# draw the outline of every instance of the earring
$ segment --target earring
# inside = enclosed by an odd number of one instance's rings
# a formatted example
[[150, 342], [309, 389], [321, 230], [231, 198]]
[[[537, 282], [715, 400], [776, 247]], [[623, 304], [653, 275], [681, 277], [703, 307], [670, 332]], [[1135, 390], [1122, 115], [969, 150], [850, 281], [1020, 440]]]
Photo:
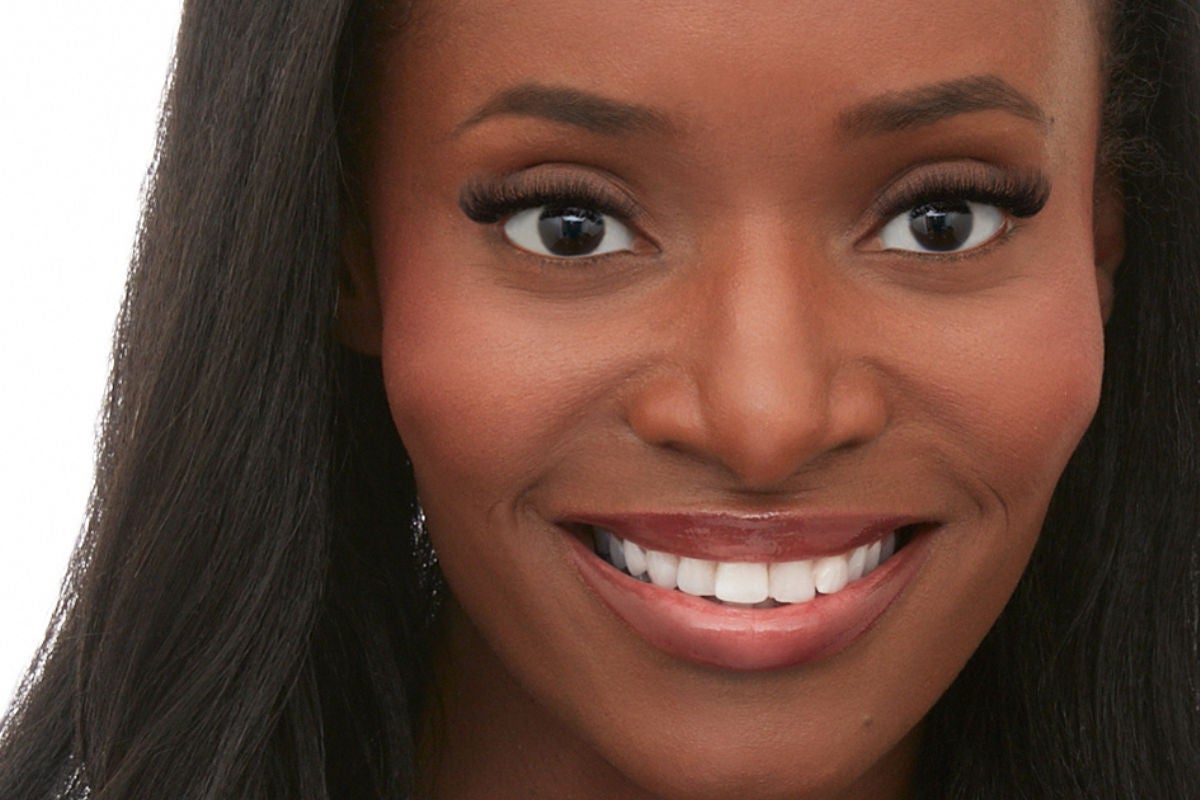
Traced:
[[409, 532], [417, 565], [421, 585], [427, 596], [431, 598], [431, 608], [435, 610], [440, 604], [445, 588], [437, 555], [428, 532], [426, 515], [418, 497], [417, 499], [415, 513], [411, 521]]

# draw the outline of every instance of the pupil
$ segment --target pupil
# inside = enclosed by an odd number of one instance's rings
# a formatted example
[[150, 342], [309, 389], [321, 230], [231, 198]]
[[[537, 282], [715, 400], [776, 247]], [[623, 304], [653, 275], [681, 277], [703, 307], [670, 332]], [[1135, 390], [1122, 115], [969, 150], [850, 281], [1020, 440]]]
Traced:
[[591, 209], [576, 207], [565, 207], [547, 206], [541, 213], [538, 223], [538, 232], [543, 243], [549, 251], [556, 255], [567, 256], [585, 255], [594, 251], [602, 241], [605, 231], [603, 215]]
[[911, 211], [910, 230], [919, 244], [926, 249], [937, 252], [944, 252], [956, 250], [968, 240], [973, 226], [973, 215], [965, 202], [958, 203], [941, 203], [926, 205]]

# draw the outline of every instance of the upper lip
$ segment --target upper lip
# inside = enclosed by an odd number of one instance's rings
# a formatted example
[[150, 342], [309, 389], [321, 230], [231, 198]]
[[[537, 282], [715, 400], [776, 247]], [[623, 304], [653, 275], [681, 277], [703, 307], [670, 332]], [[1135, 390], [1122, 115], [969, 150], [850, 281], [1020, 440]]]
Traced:
[[787, 512], [746, 513], [730, 512], [639, 512], [635, 513], [571, 513], [557, 520], [561, 526], [577, 530], [582, 526], [605, 529], [623, 540], [630, 540], [644, 548], [695, 558], [720, 561], [745, 561], [768, 562], [799, 560], [840, 553], [877, 540], [898, 529], [932, 521], [928, 518], [899, 513], [809, 513]]

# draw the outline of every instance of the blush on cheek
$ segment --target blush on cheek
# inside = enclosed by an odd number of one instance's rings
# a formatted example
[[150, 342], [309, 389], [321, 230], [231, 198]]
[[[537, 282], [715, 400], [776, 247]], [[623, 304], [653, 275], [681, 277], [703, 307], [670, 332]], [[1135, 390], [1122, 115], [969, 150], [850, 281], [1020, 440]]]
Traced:
[[[500, 351], [502, 338], [488, 321], [488, 303], [473, 302], [453, 280], [455, 266], [427, 247], [398, 245], [394, 251], [376, 254], [387, 280], [382, 287], [383, 325], [381, 360], [388, 401], [397, 430], [418, 469], [430, 462], [464, 476], [473, 462], [503, 464], [502, 455], [510, 450], [513, 422], [522, 415], [513, 395], [517, 377]], [[404, 229], [398, 232], [396, 242], [422, 243], [422, 239], [404, 238]]]
[[1003, 379], [996, 382], [987, 402], [980, 404], [1004, 428], [995, 431], [1010, 464], [1009, 478], [1021, 486], [1048, 495], [1094, 416], [1099, 402], [1103, 368], [1103, 346], [1102, 329], [1095, 309], [1090, 305], [1085, 313], [1071, 314], [1059, 310], [1030, 328], [1031, 335], [1011, 344], [997, 359], [996, 374]]
[[557, 428], [552, 421], [562, 415], [554, 405], [554, 376], [543, 375], [535, 359], [521, 357], [508, 347], [497, 345], [494, 339], [477, 333], [485, 327], [463, 329], [463, 335], [448, 335], [443, 324], [441, 337], [419, 336], [420, 320], [411, 318], [389, 336], [383, 352], [385, 384], [394, 421], [419, 476], [436, 471], [439, 481], [454, 481], [466, 491], [487, 492], [487, 487], [509, 486], [519, 475], [531, 476], [549, 448], [553, 448]]
[[491, 463], [500, 468], [506, 463], [504, 456], [512, 454], [514, 442], [509, 439], [517, 435], [511, 422], [520, 417], [520, 409], [490, 391], [479, 369], [463, 371], [428, 354], [411, 351], [389, 359], [393, 368], [384, 367], [389, 406], [397, 429], [418, 471], [431, 463], [461, 480], [469, 479], [477, 473], [479, 464]]

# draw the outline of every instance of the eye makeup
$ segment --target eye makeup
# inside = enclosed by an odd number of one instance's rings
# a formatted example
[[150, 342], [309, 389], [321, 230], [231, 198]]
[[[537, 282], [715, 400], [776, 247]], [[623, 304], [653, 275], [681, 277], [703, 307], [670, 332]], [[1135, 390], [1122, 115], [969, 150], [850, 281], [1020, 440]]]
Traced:
[[624, 220], [633, 220], [642, 213], [640, 206], [625, 194], [578, 175], [532, 174], [518, 174], [495, 179], [474, 179], [464, 186], [459, 197], [459, 205], [464, 214], [473, 221], [482, 224], [492, 224], [516, 212], [541, 206], [571, 207], [586, 208]]
[[885, 190], [872, 205], [871, 214], [875, 219], [888, 220], [914, 209], [948, 203], [972, 202], [994, 206], [1016, 219], [1033, 217], [1042, 210], [1049, 198], [1051, 189], [1049, 181], [1038, 169], [1009, 170], [973, 164], [965, 167], [952, 165], [934, 167]]
[[[994, 207], [1011, 219], [1029, 218], [1039, 213], [1048, 201], [1051, 189], [1049, 181], [1040, 170], [1033, 168], [1006, 168], [974, 162], [951, 162], [920, 167], [894, 181], [880, 193], [868, 208], [867, 219], [875, 220], [873, 227], [897, 218], [916, 214], [919, 210], [962, 205], [969, 203]], [[548, 171], [535, 169], [502, 176], [472, 179], [462, 187], [458, 200], [463, 214], [476, 223], [487, 225], [498, 223], [524, 211], [541, 207], [583, 209], [621, 221], [634, 221], [644, 212], [640, 205], [626, 192], [605, 181], [567, 170]], [[921, 254], [942, 257], [962, 256], [962, 252], [932, 253]]]

